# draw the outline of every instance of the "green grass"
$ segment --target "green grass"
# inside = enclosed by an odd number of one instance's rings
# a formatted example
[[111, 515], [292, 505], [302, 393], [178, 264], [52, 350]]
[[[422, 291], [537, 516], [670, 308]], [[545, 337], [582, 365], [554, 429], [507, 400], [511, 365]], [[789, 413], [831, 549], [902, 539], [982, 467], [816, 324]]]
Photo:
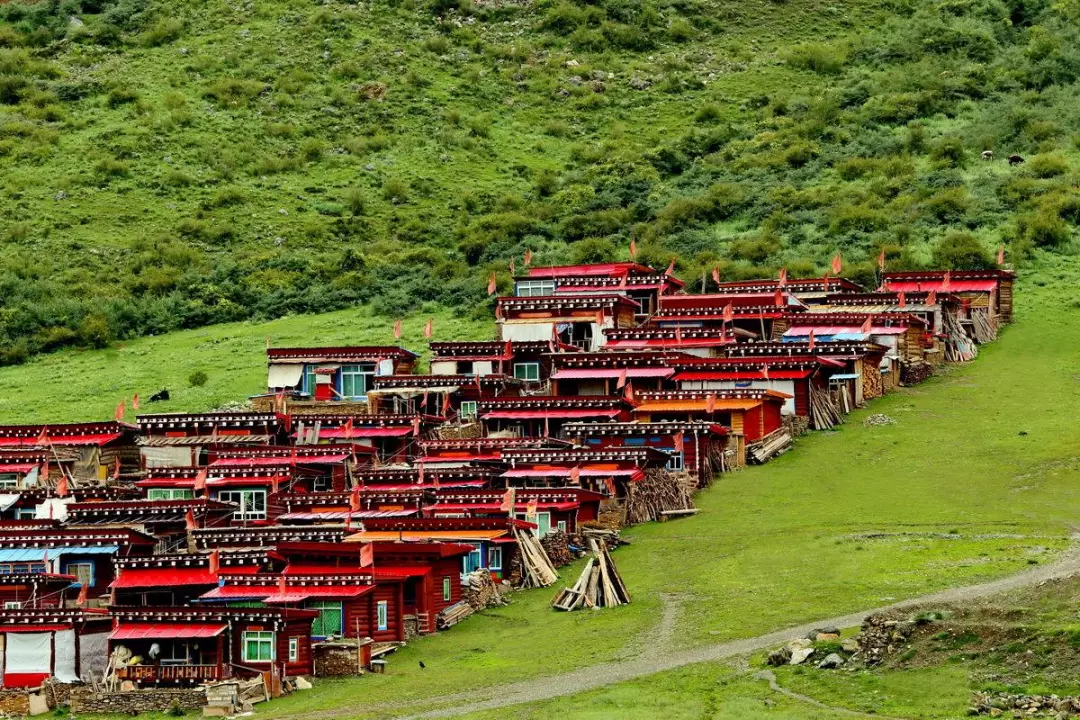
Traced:
[[[259, 710], [274, 717], [302, 711], [372, 705], [372, 716], [395, 715], [394, 703], [414, 700], [423, 704], [443, 694], [539, 676], [652, 652], [666, 594], [678, 605], [672, 648], [682, 648], [754, 635], [945, 588], [998, 577], [1053, 558], [1068, 542], [1080, 504], [1080, 437], [1064, 419], [1080, 395], [1079, 310], [1068, 291], [1080, 260], [1046, 256], [1018, 294], [1017, 321], [971, 365], [947, 368], [928, 383], [889, 396], [856, 413], [838, 431], [813, 434], [799, 441], [794, 451], [765, 466], [725, 476], [696, 499], [702, 512], [694, 518], [628, 529], [633, 542], [614, 556], [633, 596], [632, 605], [604, 612], [564, 614], [547, 609], [553, 590], [521, 592], [510, 607], [487, 611], [444, 634], [419, 640], [392, 657], [387, 675], [319, 685], [314, 691]], [[670, 682], [670, 672], [619, 690], [649, 707], [653, 696]], [[864, 427], [861, 420], [881, 411], [897, 420], [892, 426]]]
[[[307, 316], [292, 316], [264, 323], [230, 323], [135, 340], [104, 350], [70, 350], [41, 357], [28, 365], [0, 368], [0, 384], [5, 390], [0, 399], [0, 423], [33, 423], [111, 420], [119, 400], [128, 400], [128, 421], [135, 420], [129, 403], [136, 392], [142, 400], [141, 412], [200, 411], [245, 401], [249, 396], [266, 392], [266, 342], [278, 347], [322, 345], [395, 345], [391, 323], [362, 309]], [[442, 311], [434, 314], [435, 339], [491, 339], [491, 324]], [[401, 345], [426, 354], [426, 340], [422, 335], [428, 314], [404, 321]], [[147, 399], [163, 387], [170, 390], [170, 401], [150, 404]], [[209, 380], [201, 387], [190, 386], [189, 377], [195, 371], [205, 371]]]

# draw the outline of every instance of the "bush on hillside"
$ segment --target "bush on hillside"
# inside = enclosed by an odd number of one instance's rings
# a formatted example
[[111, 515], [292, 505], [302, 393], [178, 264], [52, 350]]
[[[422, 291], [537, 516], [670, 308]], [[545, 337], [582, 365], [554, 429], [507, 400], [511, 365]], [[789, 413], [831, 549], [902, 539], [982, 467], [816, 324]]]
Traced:
[[973, 234], [966, 232], [950, 232], [937, 241], [933, 250], [933, 259], [934, 267], [969, 270], [993, 268], [993, 261], [990, 254], [980, 241]]

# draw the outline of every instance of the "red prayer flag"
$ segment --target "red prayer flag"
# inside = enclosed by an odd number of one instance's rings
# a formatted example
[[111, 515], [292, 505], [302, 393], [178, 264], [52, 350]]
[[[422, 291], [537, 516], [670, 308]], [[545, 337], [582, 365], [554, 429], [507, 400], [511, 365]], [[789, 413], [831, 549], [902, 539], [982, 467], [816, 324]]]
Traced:
[[67, 497], [69, 494], [69, 487], [67, 475], [62, 472], [61, 477], [57, 482], [56, 493], [58, 497]]
[[503, 320], [503, 312], [501, 303], [497, 303], [495, 309], [495, 318], [500, 321]]
[[516, 273], [514, 260], [512, 256], [509, 261], [509, 271], [512, 276]]
[[616, 389], [622, 389], [626, 385], [627, 381], [627, 371], [624, 367], [620, 372], [617, 382]]
[[675, 334], [676, 344], [681, 346], [683, 340], [682, 335], [682, 325], [676, 326]]
[[945, 271], [941, 287], [941, 291], [947, 291], [950, 289], [951, 281], [951, 271]]
[[602, 309], [598, 309], [596, 312], [595, 321], [599, 325], [604, 325], [605, 317]]
[[431, 338], [433, 335], [433, 318], [429, 317], [424, 327], [424, 338]]
[[352, 488], [352, 490], [350, 494], [349, 507], [350, 512], [359, 512], [361, 509], [360, 487], [357, 485]]
[[926, 304], [932, 306], [938, 304], [938, 299], [936, 290], [932, 290], [927, 293]]
[[76, 607], [82, 607], [86, 605], [88, 598], [89, 582], [81, 583], [80, 590], [76, 602]]
[[121, 460], [118, 455], [115, 460], [114, 472], [112, 476], [114, 480], [119, 478], [121, 473]]
[[442, 417], [448, 417], [450, 413], [451, 405], [451, 400], [450, 393], [445, 393], [442, 405]]
[[374, 544], [369, 542], [364, 544], [361, 549], [360, 560], [360, 567], [373, 567], [375, 562], [374, 549]]
[[624, 390], [624, 396], [627, 402], [633, 404], [635, 403], [634, 390], [633, 392], [632, 382], [627, 381], [625, 385]]
[[787, 283], [787, 267], [782, 267], [779, 272], [778, 285], [782, 289]]
[[37, 437], [35, 445], [42, 447], [48, 446], [50, 444], [50, 440], [47, 431], [47, 426], [43, 426]]
[[710, 414], [714, 413], [716, 409], [716, 403], [717, 399], [715, 394], [710, 393], [706, 398], [706, 412]]
[[509, 487], [504, 494], [503, 499], [500, 505], [500, 511], [510, 513], [514, 512], [515, 498], [515, 490], [513, 487]]
[[877, 263], [880, 270], [884, 271], [885, 267], [886, 257], [886, 252], [884, 248], [883, 248], [880, 253], [878, 257]]
[[808, 348], [811, 352], [815, 347], [815, 336], [814, 331], [812, 328], [809, 335]]
[[902, 290], [898, 296], [898, 306], [902, 309], [906, 307], [906, 294]]
[[529, 500], [526, 507], [526, 519], [535, 518], [538, 514], [538, 500], [534, 497]]
[[418, 485], [423, 486], [425, 482], [425, 467], [423, 463], [418, 463]]
[[402, 336], [403, 328], [403, 321], [399, 319], [400, 320], [395, 321], [393, 328], [393, 333], [395, 340], [400, 340]]
[[531, 249], [526, 249], [524, 256], [524, 264], [527, 268], [531, 265], [532, 259], [532, 253]]
[[121, 400], [116, 407], [114, 414], [114, 418], [116, 422], [123, 422], [126, 411], [126, 400]]
[[839, 276], [842, 271], [842, 258], [839, 252], [833, 257], [831, 264], [831, 269], [833, 274]]
[[580, 468], [576, 466], [570, 469], [569, 477], [571, 484], [576, 486], [580, 486]]
[[219, 550], [215, 549], [210, 554], [208, 560], [208, 569], [210, 573], [215, 575], [220, 572], [220, 555]]
[[137, 393], [133, 395], [132, 402], [132, 409], [137, 411], [140, 407], [140, 401], [139, 396]]
[[614, 478], [609, 476], [604, 480], [606, 488], [610, 497], [615, 497], [617, 494]]
[[629, 273], [628, 271], [621, 274], [620, 281], [618, 287], [619, 290], [625, 290], [628, 285], [628, 279]]
[[680, 453], [684, 452], [685, 443], [684, 433], [681, 431], [674, 435], [674, 448], [675, 452]]
[[723, 314], [722, 318], [724, 323], [729, 323], [733, 321], [734, 313], [732, 304], [730, 302], [725, 305], [723, 310]]
[[1005, 259], [1005, 249], [1004, 245], [1000, 245], [997, 253], [996, 260], [996, 264], [1000, 266], [1004, 265]]
[[194, 530], [197, 526], [195, 517], [192, 509], [188, 509], [185, 515], [185, 526], [188, 531]]
[[762, 368], [762, 373], [763, 379], [768, 380], [770, 379], [769, 374], [769, 370], [767, 365], [763, 365]]
[[421, 431], [421, 419], [418, 415], [412, 419], [412, 428], [413, 436], [418, 437]]
[[506, 340], [504, 347], [504, 360], [512, 360], [514, 355], [512, 340]]
[[780, 307], [784, 307], [784, 298], [783, 291], [778, 289], [775, 293], [774, 300], [776, 306]]
[[672, 276], [675, 270], [676, 258], [672, 257], [666, 270], [665, 275]]
[[713, 268], [711, 274], [713, 282], [719, 287], [720, 283], [721, 283], [719, 269], [719, 264], [715, 264]]
[[342, 427], [343, 433], [346, 439], [351, 439], [353, 434], [354, 427], [352, 417], [348, 417]]
[[194, 480], [194, 491], [205, 491], [207, 488], [207, 483], [208, 471], [206, 468], [202, 468], [197, 473]]
[[285, 575], [280, 575], [278, 578], [278, 586], [277, 584], [278, 593], [283, 595], [287, 593], [287, 579]]
[[872, 327], [872, 316], [867, 316], [860, 329], [860, 332], [864, 334], [870, 334]]
[[487, 288], [487, 295], [495, 295], [497, 288], [497, 281], [495, 272], [491, 272], [489, 278]]
[[632, 236], [629, 245], [629, 251], [631, 259], [636, 259], [637, 251], [637, 247], [635, 239]]

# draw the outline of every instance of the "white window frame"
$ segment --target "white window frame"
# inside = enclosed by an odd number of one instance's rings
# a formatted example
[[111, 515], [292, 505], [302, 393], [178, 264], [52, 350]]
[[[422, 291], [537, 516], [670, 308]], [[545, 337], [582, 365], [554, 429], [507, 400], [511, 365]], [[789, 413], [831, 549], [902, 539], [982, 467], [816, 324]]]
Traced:
[[79, 561], [70, 563], [64, 564], [64, 573], [70, 575], [74, 575], [76, 579], [75, 585], [83, 586], [83, 578], [80, 569], [86, 569], [86, 583], [89, 588], [94, 586], [95, 567], [93, 561]]
[[333, 476], [317, 476], [312, 481], [312, 492], [328, 492], [333, 490]]
[[[513, 370], [513, 375], [515, 379], [521, 380], [527, 382], [540, 382], [540, 362], [522, 362], [520, 363], [514, 363]], [[519, 374], [519, 369], [526, 371], [524, 374]], [[531, 369], [534, 372], [527, 372]]]
[[[366, 397], [367, 391], [373, 385], [373, 379], [376, 374], [376, 366], [372, 363], [355, 363], [355, 364], [340, 365], [339, 376], [339, 381], [342, 396], [346, 398], [359, 398]], [[347, 393], [345, 389], [345, 383], [346, 377], [351, 378], [354, 385], [352, 394]], [[358, 378], [363, 378], [363, 392], [358, 394], [355, 392], [356, 388], [355, 384]]]
[[[236, 502], [239, 506], [232, 515], [235, 519], [243, 521], [267, 519], [268, 493], [266, 489], [258, 488], [251, 488], [247, 489], [227, 490], [218, 491], [216, 499], [223, 502]], [[256, 495], [262, 495], [262, 510], [250, 509], [254, 505], [253, 500]]]
[[377, 630], [384, 631], [388, 629], [388, 601], [383, 600], [376, 603], [376, 616]]
[[550, 296], [555, 294], [556, 285], [554, 279], [540, 279], [536, 280], [520, 280], [516, 282], [515, 293], [517, 297], [529, 297]]
[[[243, 662], [274, 662], [276, 659], [276, 637], [274, 631], [243, 631], [241, 639], [242, 658]], [[254, 658], [249, 655], [249, 642], [254, 642], [258, 643], [260, 647], [265, 644], [268, 644], [270, 651], [270, 655], [269, 659], [258, 657]], [[262, 655], [261, 651], [257, 654]]]
[[6, 473], [0, 473], [0, 489], [20, 489], [22, 477], [20, 473]]
[[503, 550], [501, 546], [493, 544], [488, 546], [487, 550], [488, 570], [502, 570], [503, 554]]
[[147, 499], [152, 501], [157, 500], [169, 500], [192, 499], [194, 496], [194, 491], [190, 489], [178, 488], [151, 488], [147, 490]]
[[684, 452], [671, 452], [665, 468], [670, 471], [677, 472], [684, 470], [685, 466], [685, 461]]
[[443, 602], [449, 602], [452, 598], [452, 578], [448, 576], [443, 576], [442, 593]]
[[7, 610], [12, 609], [22, 609], [22, 603], [18, 601], [4, 601], [3, 609]]
[[293, 636], [289, 637], [288, 652], [288, 660], [291, 664], [299, 661], [299, 643], [300, 637]]
[[[527, 522], [533, 523], [538, 526], [536, 531], [538, 538], [543, 538], [552, 530], [551, 519], [551, 513], [547, 511], [542, 512], [538, 512], [534, 518], [529, 518], [525, 513], [517, 513], [518, 518]], [[546, 522], [540, 523], [540, 517], [546, 517]]]
[[559, 531], [565, 534], [568, 532], [567, 521], [563, 520], [559, 520], [561, 521], [557, 521], [556, 525]]
[[478, 401], [461, 401], [459, 409], [459, 417], [464, 418], [475, 418], [478, 413]]

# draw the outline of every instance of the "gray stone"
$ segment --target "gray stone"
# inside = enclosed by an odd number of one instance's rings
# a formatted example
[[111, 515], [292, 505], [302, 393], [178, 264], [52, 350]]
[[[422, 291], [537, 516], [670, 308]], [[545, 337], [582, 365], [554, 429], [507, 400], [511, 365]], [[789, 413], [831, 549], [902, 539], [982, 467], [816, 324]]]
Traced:
[[857, 652], [859, 648], [858, 642], [853, 638], [846, 638], [841, 641], [841, 647], [845, 652], [852, 653]]
[[798, 648], [792, 651], [789, 663], [791, 665], [798, 665], [804, 662], [813, 654], [814, 650], [811, 648]]
[[301, 676], [299, 676], [294, 679], [296, 690], [309, 690], [313, 688], [312, 684], [308, 680]]
[[790, 660], [792, 655], [791, 649], [785, 646], [772, 651], [769, 655], [767, 659], [768, 664], [774, 666], [779, 666], [787, 664]]
[[820, 669], [836, 669], [842, 666], [846, 660], [836, 653], [831, 653], [816, 666]]

